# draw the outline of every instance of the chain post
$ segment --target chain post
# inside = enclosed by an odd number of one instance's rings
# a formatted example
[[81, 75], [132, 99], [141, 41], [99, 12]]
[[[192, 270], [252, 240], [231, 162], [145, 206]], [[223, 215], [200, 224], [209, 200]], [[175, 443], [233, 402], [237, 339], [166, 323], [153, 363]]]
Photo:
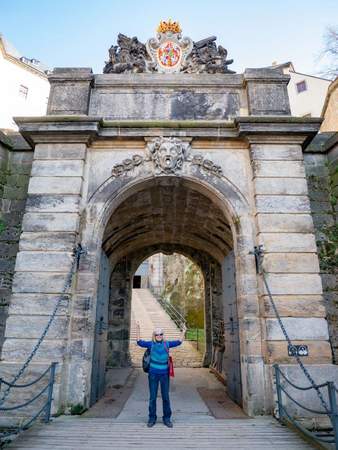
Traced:
[[77, 270], [79, 269], [80, 259], [82, 255], [86, 253], [86, 251], [85, 251], [80, 243], [78, 243], [76, 247], [74, 249], [74, 255], [76, 259], [76, 266]]
[[335, 440], [335, 449], [338, 450], [338, 410], [336, 394], [336, 389], [334, 383], [335, 382], [329, 381], [328, 384], [328, 393], [330, 408], [330, 417], [333, 429]]
[[250, 254], [253, 254], [255, 258], [256, 270], [257, 274], [261, 274], [263, 270], [262, 264], [263, 264], [264, 251], [263, 246], [264, 245], [259, 245], [254, 247], [254, 251], [251, 251]]
[[279, 420], [282, 421], [283, 419], [283, 414], [282, 397], [282, 393], [280, 383], [280, 376], [279, 369], [277, 364], [273, 365], [275, 372], [276, 387], [277, 399], [278, 410]]
[[50, 369], [49, 385], [48, 392], [48, 396], [45, 415], [44, 422], [47, 423], [50, 421], [51, 412], [51, 408], [53, 397], [52, 398], [53, 393], [53, 389], [55, 380], [55, 374], [57, 362], [52, 362]]

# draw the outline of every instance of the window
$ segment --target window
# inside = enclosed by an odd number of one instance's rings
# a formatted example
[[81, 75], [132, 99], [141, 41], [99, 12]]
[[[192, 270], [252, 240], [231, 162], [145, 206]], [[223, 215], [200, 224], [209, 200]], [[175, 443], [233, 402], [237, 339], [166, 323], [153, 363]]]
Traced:
[[307, 89], [306, 81], [304, 79], [303, 81], [296, 83], [296, 88], [298, 93], [300, 93], [306, 91]]
[[22, 85], [20, 85], [19, 89], [19, 93], [20, 97], [21, 97], [26, 100], [28, 95], [28, 88], [26, 86]]

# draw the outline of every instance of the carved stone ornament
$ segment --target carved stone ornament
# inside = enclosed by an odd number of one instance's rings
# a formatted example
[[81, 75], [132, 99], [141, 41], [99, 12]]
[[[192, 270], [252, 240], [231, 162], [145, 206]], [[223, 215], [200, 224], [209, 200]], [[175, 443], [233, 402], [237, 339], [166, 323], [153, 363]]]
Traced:
[[165, 174], [175, 173], [182, 168], [183, 162], [187, 158], [190, 148], [190, 144], [175, 138], [169, 138], [159, 137], [148, 143], [147, 148], [149, 153], [150, 159], [154, 162], [157, 173], [167, 173]]
[[147, 65], [147, 53], [145, 45], [142, 43], [135, 37], [130, 38], [120, 33], [119, 33], [116, 46], [111, 46], [109, 50], [109, 60], [106, 64], [103, 70], [103, 73], [139, 73], [148, 71], [146, 67]]
[[160, 174], [176, 174], [182, 167], [184, 161], [198, 167], [202, 170], [219, 177], [223, 175], [222, 168], [209, 159], [205, 158], [200, 154], [190, 155], [190, 143], [174, 137], [156, 137], [148, 143], [146, 148], [149, 154], [146, 157], [136, 154], [130, 158], [126, 158], [120, 163], [115, 164], [112, 169], [112, 177], [120, 177], [127, 174], [136, 167], [146, 162], [152, 162], [155, 167], [155, 173]]
[[117, 177], [118, 177], [125, 174], [130, 171], [144, 162], [144, 160], [143, 156], [139, 155], [135, 154], [137, 155], [134, 155], [130, 158], [125, 159], [120, 163], [114, 165], [112, 169], [112, 176]]
[[192, 157], [191, 164], [199, 166], [202, 169], [214, 175], [219, 176], [219, 177], [223, 175], [222, 167], [214, 163], [210, 160], [205, 158], [202, 155], [198, 154]]
[[180, 72], [182, 68], [185, 64], [185, 60], [192, 50], [193, 46], [193, 41], [187, 37], [182, 38], [180, 26], [177, 22], [171, 22], [170, 20], [167, 22], [161, 21], [156, 38], [151, 38], [147, 41], [146, 46], [148, 53], [151, 57], [155, 67], [158, 72], [171, 73]]
[[212, 36], [194, 43], [190, 38], [181, 36], [181, 29], [178, 23], [170, 20], [161, 22], [157, 30], [157, 37], [149, 39], [146, 44], [141, 43], [136, 37], [128, 37], [120, 33], [117, 40], [117, 45], [110, 46], [108, 59], [102, 73], [142, 73], [146, 72], [150, 73], [154, 72], [171, 73], [179, 72], [192, 73], [235, 73], [228, 69], [228, 65], [234, 63], [232, 59], [227, 59], [227, 50], [220, 45], [216, 45], [216, 37]]
[[184, 68], [184, 72], [189, 73], [224, 73], [233, 74], [235, 72], [228, 69], [228, 65], [233, 64], [233, 59], [227, 59], [227, 50], [221, 45], [216, 46], [216, 36], [211, 36], [211, 37], [195, 42], [191, 53]]

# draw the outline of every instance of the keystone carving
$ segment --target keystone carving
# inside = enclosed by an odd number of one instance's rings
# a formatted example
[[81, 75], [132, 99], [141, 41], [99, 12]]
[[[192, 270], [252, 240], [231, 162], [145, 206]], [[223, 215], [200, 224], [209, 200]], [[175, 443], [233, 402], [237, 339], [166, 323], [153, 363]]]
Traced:
[[136, 154], [129, 158], [125, 159], [120, 163], [114, 165], [112, 169], [112, 176], [119, 177], [127, 173], [145, 162], [153, 162], [156, 174], [176, 174], [182, 167], [184, 161], [199, 167], [201, 169], [219, 177], [223, 176], [222, 168], [209, 159], [205, 158], [200, 154], [190, 155], [190, 144], [175, 137], [158, 137], [147, 143], [148, 156], [146, 157]]
[[179, 139], [170, 137], [170, 138], [159, 137], [152, 141], [153, 142], [148, 143], [147, 148], [149, 152], [150, 158], [154, 163], [158, 173], [174, 173], [181, 169], [183, 164], [183, 161], [187, 158], [190, 147], [189, 143], [179, 140]]

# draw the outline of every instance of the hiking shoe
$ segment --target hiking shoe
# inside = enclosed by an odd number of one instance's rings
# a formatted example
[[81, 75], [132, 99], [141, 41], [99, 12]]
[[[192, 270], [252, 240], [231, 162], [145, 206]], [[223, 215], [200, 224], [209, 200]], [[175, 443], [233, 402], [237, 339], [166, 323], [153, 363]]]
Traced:
[[163, 422], [165, 426], [167, 426], [169, 428], [173, 428], [173, 423], [169, 420], [164, 420]]
[[148, 428], [149, 426], [149, 428], [154, 426], [156, 422], [154, 421], [148, 421], [147, 426]]

